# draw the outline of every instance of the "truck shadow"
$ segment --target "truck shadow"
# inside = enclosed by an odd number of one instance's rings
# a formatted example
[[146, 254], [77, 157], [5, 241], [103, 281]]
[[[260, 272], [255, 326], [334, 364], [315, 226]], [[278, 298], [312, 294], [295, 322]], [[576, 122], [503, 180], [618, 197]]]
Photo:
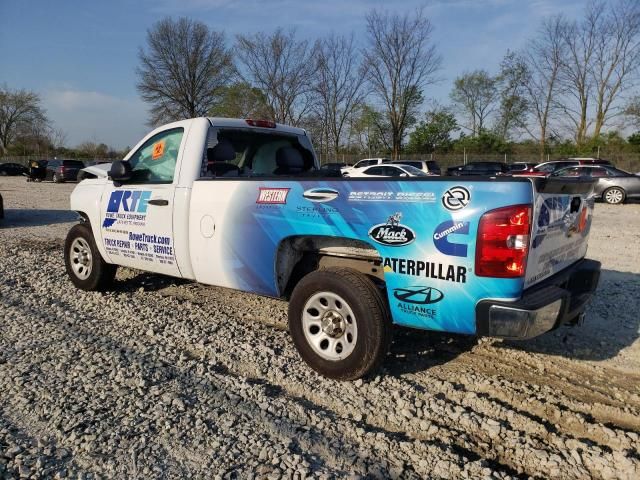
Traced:
[[78, 213], [68, 210], [38, 209], [5, 209], [5, 214], [4, 218], [0, 224], [0, 228], [23, 227], [30, 227], [43, 226], [55, 224], [75, 222], [78, 218]]
[[602, 270], [599, 286], [586, 310], [586, 319], [581, 327], [564, 326], [534, 339], [523, 341], [502, 341], [501, 348], [556, 355], [572, 359], [598, 361], [614, 358], [624, 349], [634, 344], [640, 336], [640, 274], [610, 270]]
[[409, 373], [415, 373], [450, 362], [460, 355], [471, 350], [477, 343], [477, 338], [473, 336], [412, 329], [400, 327], [394, 327], [394, 339], [389, 352], [383, 364], [383, 369], [386, 373], [394, 376]]

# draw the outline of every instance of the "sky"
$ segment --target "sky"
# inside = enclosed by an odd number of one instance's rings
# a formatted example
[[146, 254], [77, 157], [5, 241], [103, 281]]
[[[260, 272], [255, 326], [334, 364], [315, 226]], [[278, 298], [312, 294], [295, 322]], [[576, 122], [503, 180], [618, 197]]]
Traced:
[[33, 90], [40, 94], [44, 108], [55, 126], [66, 133], [68, 146], [74, 146], [84, 141], [103, 142], [115, 148], [134, 145], [148, 130], [148, 107], [139, 97], [135, 88], [139, 49], [144, 46], [147, 31], [161, 18], [186, 16], [203, 22], [213, 29], [225, 32], [230, 44], [236, 35], [261, 31], [270, 32], [278, 27], [295, 28], [299, 37], [314, 40], [330, 33], [353, 35], [363, 45], [365, 41], [365, 14], [372, 9], [399, 13], [412, 12], [421, 6], [434, 26], [433, 39], [443, 60], [438, 83], [425, 91], [424, 96], [446, 104], [454, 78], [464, 72], [482, 68], [495, 73], [507, 49], [518, 50], [533, 36], [545, 16], [561, 13], [570, 18], [578, 18], [588, 0], [405, 0], [396, 2], [385, 0], [118, 0], [99, 1], [83, 0], [0, 0], [0, 85]]

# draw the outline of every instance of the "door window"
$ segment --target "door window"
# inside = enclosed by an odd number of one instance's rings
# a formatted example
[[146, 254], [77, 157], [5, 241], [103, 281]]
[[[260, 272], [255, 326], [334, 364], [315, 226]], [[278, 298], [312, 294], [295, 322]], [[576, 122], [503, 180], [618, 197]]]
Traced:
[[384, 171], [384, 167], [372, 167], [367, 169], [363, 172], [366, 173], [368, 175], [385, 175]]
[[158, 133], [145, 142], [130, 158], [129, 162], [132, 168], [132, 183], [170, 183], [173, 181], [178, 154], [184, 131], [182, 127]]

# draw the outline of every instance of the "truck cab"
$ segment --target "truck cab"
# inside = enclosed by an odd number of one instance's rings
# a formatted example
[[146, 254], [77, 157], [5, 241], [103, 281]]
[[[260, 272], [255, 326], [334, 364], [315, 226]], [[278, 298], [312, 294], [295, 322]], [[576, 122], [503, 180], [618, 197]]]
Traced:
[[71, 207], [83, 220], [69, 232], [65, 245], [65, 265], [74, 285], [87, 290], [108, 289], [118, 265], [288, 300], [290, 333], [299, 352], [311, 367], [330, 378], [353, 379], [370, 373], [381, 363], [391, 340], [391, 325], [475, 335], [530, 338], [568, 322], [578, 322], [598, 279], [599, 264], [584, 259], [593, 208], [592, 183], [583, 179], [479, 178], [464, 180], [443, 177], [387, 178], [349, 178], [319, 170], [313, 148], [305, 130], [259, 120], [200, 118], [170, 123], [151, 132], [121, 161], [112, 163], [108, 175], [82, 181], [71, 195]]

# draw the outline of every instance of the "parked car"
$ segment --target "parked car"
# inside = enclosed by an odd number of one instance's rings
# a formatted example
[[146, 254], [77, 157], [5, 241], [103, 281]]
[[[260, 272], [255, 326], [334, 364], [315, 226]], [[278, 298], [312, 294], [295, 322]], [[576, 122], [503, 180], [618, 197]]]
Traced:
[[390, 163], [395, 164], [399, 164], [411, 166], [420, 170], [427, 174], [434, 175], [441, 175], [441, 169], [437, 162], [432, 160], [405, 160], [403, 161], [394, 161]]
[[98, 165], [109, 164], [110, 166], [111, 161], [92, 161], [86, 163], [84, 167], [78, 172], [77, 177], [77, 181], [79, 182], [85, 179], [93, 179], [97, 176], [87, 168]]
[[509, 171], [513, 173], [514, 172], [522, 172], [533, 169], [537, 164], [538, 163], [532, 162], [513, 162], [515, 163], [508, 164]]
[[56, 183], [60, 183], [66, 181], [77, 181], [77, 177], [80, 170], [85, 167], [84, 162], [77, 160], [61, 160], [55, 159], [53, 160], [48, 160], [46, 165], [45, 180], [51, 180]]
[[564, 168], [551, 174], [550, 177], [589, 177], [597, 180], [594, 190], [596, 197], [610, 204], [622, 204], [626, 199], [635, 198], [640, 198], [640, 176], [606, 165], [600, 166], [582, 165]]
[[343, 174], [352, 172], [357, 169], [379, 164], [391, 162], [391, 160], [387, 158], [368, 158], [359, 161], [352, 166], [348, 166], [341, 169]]
[[428, 176], [426, 173], [412, 166], [401, 164], [386, 164], [384, 165], [377, 165], [355, 170], [347, 174], [343, 174], [343, 176], [354, 178], [363, 177], [421, 177]]
[[14, 176], [23, 175], [28, 173], [28, 169], [22, 165], [17, 163], [0, 163], [0, 176]]
[[509, 172], [508, 164], [500, 162], [478, 161], [470, 162], [465, 165], [454, 166], [447, 169], [447, 174], [454, 176], [490, 176], [501, 175]]
[[[594, 205], [589, 196], [594, 184], [590, 179], [526, 179], [513, 177], [444, 179], [419, 173], [420, 178], [332, 178], [321, 173], [307, 131], [271, 122], [266, 127], [241, 119], [197, 118], [164, 125], [147, 134], [122, 161], [114, 161], [109, 171], [96, 180], [77, 185], [70, 197], [70, 206], [81, 220], [69, 230], [64, 247], [65, 268], [70, 279], [81, 290], [107, 289], [121, 266], [288, 300], [288, 328], [300, 356], [319, 373], [335, 379], [356, 379], [374, 371], [385, 358], [395, 325], [454, 333], [528, 339], [563, 325], [579, 323], [600, 275], [600, 263], [585, 258]], [[119, 302], [133, 301], [125, 292]], [[380, 165], [401, 170], [398, 165]]]
[[556, 160], [541, 163], [525, 171], [514, 173], [515, 174], [522, 174], [525, 176], [538, 176], [542, 177], [550, 175], [555, 172], [568, 167], [583, 165], [611, 165], [610, 161], [601, 159], [585, 158], [570, 158], [566, 159]]
[[321, 165], [320, 170], [324, 171], [341, 172], [342, 170], [343, 169], [348, 167], [347, 163], [341, 162], [330, 162]]

